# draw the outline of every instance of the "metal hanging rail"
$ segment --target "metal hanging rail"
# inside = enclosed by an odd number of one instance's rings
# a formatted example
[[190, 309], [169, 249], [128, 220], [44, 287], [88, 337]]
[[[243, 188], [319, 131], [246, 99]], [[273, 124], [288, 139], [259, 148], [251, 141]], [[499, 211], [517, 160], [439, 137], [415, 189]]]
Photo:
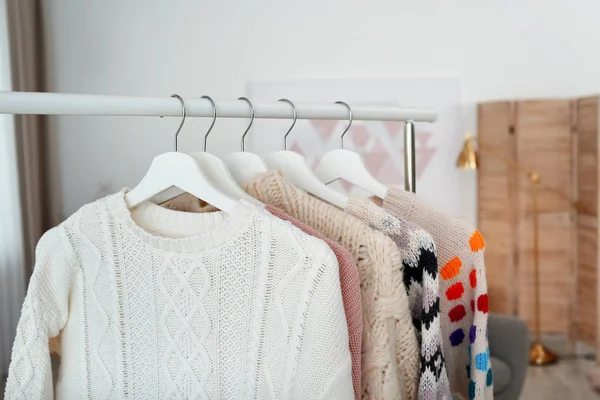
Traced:
[[[144, 97], [27, 92], [0, 92], [0, 114], [78, 115], [125, 116], [154, 116], [177, 117], [181, 115], [181, 103], [174, 97]], [[404, 121], [405, 190], [415, 192], [414, 122], [434, 122], [437, 116], [436, 112], [426, 109], [399, 107], [361, 106], [352, 106], [353, 119], [367, 121]], [[298, 119], [318, 119], [345, 120], [349, 116], [346, 107], [333, 103], [295, 103]], [[253, 102], [256, 118], [271, 119], [293, 119], [293, 112], [287, 104], [280, 102]], [[250, 118], [250, 110], [245, 102], [235, 101], [215, 101], [219, 118]], [[188, 117], [213, 117], [213, 109], [209, 100], [198, 97], [185, 99]]]

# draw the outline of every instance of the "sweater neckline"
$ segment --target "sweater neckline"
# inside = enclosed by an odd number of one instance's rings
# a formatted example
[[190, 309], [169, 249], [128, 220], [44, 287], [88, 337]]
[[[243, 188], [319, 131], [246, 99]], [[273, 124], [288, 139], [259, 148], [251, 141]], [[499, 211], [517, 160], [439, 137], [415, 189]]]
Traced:
[[348, 212], [302, 190], [294, 185], [279, 172], [270, 170], [257, 177], [244, 186], [246, 191], [266, 204], [273, 206], [303, 222], [312, 221], [309, 225], [322, 233], [331, 229], [343, 229], [346, 233], [351, 227], [358, 236], [373, 230], [365, 222]]
[[[254, 215], [258, 213], [257, 207], [248, 201], [240, 200], [229, 214], [222, 211], [199, 213], [176, 211], [162, 207], [151, 202], [145, 202], [138, 207], [149, 221], [151, 226], [145, 227], [139, 224], [134, 220], [125, 200], [125, 195], [130, 189], [125, 188], [120, 191], [108, 197], [107, 202], [110, 209], [126, 229], [149, 246], [162, 251], [177, 253], [189, 253], [205, 251], [220, 245], [244, 234], [251, 223]], [[186, 235], [191, 232], [197, 232], [192, 234]]]

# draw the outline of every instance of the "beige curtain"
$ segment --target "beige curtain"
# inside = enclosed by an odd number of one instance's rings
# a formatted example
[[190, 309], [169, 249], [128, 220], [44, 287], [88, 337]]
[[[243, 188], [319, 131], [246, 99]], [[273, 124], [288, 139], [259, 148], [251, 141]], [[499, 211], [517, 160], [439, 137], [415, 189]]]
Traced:
[[[46, 169], [46, 138], [44, 117], [28, 115], [15, 115], [15, 126], [21, 200], [22, 204], [26, 277], [30, 275], [35, 248], [40, 237], [50, 226]], [[41, 0], [6, 0], [13, 91], [44, 91], [44, 80], [43, 65], [44, 61], [41, 8]]]

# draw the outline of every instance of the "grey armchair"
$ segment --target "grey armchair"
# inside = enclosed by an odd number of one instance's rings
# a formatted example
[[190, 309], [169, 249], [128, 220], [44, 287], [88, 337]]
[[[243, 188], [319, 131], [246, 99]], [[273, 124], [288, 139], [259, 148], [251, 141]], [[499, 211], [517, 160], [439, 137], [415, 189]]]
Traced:
[[529, 343], [529, 334], [526, 326], [524, 322], [518, 318], [494, 314], [490, 314], [488, 321], [488, 341], [489, 341], [495, 400], [515, 400], [519, 399], [525, 381], [528, 365]]

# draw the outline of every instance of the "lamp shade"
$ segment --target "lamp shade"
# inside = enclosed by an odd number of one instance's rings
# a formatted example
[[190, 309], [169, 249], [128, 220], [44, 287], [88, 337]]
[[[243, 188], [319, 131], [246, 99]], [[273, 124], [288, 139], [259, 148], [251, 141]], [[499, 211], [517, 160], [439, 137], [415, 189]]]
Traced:
[[467, 135], [461, 151], [457, 159], [456, 166], [462, 169], [469, 169], [473, 170], [477, 169], [477, 157], [475, 149], [473, 143], [473, 139], [471, 135]]

